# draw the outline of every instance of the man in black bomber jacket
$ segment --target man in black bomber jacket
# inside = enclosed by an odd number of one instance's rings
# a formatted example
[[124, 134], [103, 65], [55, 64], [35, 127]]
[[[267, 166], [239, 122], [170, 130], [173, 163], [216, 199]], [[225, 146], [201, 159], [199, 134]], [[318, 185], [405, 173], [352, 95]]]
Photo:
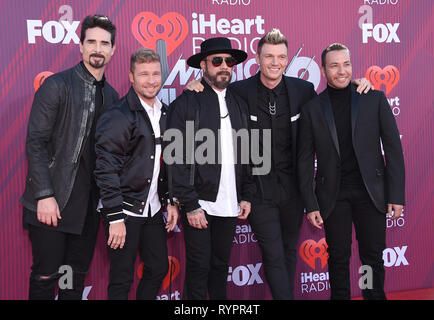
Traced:
[[176, 225], [178, 215], [176, 206], [167, 203], [167, 223], [164, 222], [164, 207], [169, 198], [165, 167], [161, 161], [162, 149], [162, 135], [166, 127], [167, 109], [156, 97], [162, 85], [161, 63], [159, 55], [150, 49], [139, 49], [132, 53], [129, 76], [132, 86], [127, 95], [103, 114], [98, 121], [96, 133], [96, 151], [97, 157], [95, 173], [96, 181], [100, 189], [101, 199], [100, 210], [106, 218], [108, 233], [108, 240], [110, 263], [110, 273], [108, 291], [108, 299], [126, 300], [134, 277], [134, 265], [138, 249], [144, 265], [143, 275], [136, 293], [136, 299], [155, 300], [163, 279], [168, 271], [168, 259], [166, 239], [166, 232], [172, 231]]
[[29, 229], [29, 236], [32, 244], [33, 262], [29, 288], [29, 299], [54, 300], [56, 284], [59, 278], [60, 267], [66, 265], [72, 268], [72, 283], [59, 289], [58, 299], [81, 299], [84, 286], [84, 280], [92, 258], [99, 225], [99, 216], [96, 211], [98, 192], [93, 175], [93, 170], [95, 162], [94, 137], [96, 122], [102, 111], [118, 100], [118, 94], [105, 79], [104, 74], [105, 69], [115, 51], [115, 40], [116, 28], [106, 16], [95, 15], [86, 17], [82, 23], [80, 49], [83, 60], [73, 68], [57, 73], [47, 78], [35, 94], [29, 119], [26, 143], [26, 151], [29, 165], [24, 194], [20, 200], [23, 205], [23, 222], [25, 227]]

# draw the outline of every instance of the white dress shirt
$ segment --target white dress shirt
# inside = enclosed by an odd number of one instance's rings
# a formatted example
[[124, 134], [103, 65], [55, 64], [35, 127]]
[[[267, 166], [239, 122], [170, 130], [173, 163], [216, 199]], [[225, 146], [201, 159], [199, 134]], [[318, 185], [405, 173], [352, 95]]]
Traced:
[[238, 216], [239, 210], [236, 187], [235, 167], [232, 128], [230, 118], [225, 99], [226, 89], [222, 91], [213, 90], [217, 93], [220, 110], [220, 121], [219, 140], [221, 151], [221, 174], [217, 197], [215, 202], [199, 200], [199, 205], [210, 215], [224, 217], [234, 217]]

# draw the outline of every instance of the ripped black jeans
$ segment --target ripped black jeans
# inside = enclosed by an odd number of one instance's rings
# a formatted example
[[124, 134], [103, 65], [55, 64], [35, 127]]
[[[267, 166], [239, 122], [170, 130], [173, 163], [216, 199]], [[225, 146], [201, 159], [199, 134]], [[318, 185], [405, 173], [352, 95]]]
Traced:
[[55, 291], [60, 278], [63, 275], [59, 273], [60, 266], [69, 266], [72, 270], [72, 288], [58, 289], [58, 300], [81, 300], [84, 288], [84, 281], [92, 259], [99, 225], [99, 218], [94, 210], [88, 210], [82, 234], [80, 235], [72, 234], [51, 230], [41, 227], [29, 225], [29, 235], [32, 246], [33, 260], [32, 271], [30, 275], [29, 288], [29, 300], [53, 300], [55, 297]]

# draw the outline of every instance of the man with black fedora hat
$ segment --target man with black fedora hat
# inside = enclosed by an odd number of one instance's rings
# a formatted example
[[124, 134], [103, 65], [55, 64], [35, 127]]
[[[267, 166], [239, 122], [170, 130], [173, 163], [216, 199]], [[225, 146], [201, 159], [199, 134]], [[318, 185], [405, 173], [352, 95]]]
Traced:
[[[230, 83], [233, 67], [247, 58], [246, 52], [231, 48], [230, 39], [220, 37], [207, 39], [201, 45], [201, 51], [187, 59], [188, 66], [202, 69], [203, 73], [202, 83], [204, 90], [200, 93], [185, 91], [169, 106], [169, 128], [178, 130], [182, 133], [184, 146], [193, 145], [193, 150], [182, 149], [182, 153], [169, 168], [173, 182], [173, 196], [180, 201], [186, 251], [186, 277], [183, 297], [187, 299], [207, 299], [207, 293], [210, 299], [226, 299], [228, 265], [237, 219], [246, 219], [250, 211], [250, 204], [255, 191], [248, 164], [241, 163], [241, 142], [233, 139], [232, 132], [247, 128], [247, 104], [226, 88]], [[210, 143], [206, 140], [202, 145], [196, 146], [195, 139], [196, 133], [201, 130], [212, 132], [215, 142], [210, 149]], [[190, 162], [188, 156], [199, 152], [207, 142], [206, 161], [197, 156]], [[191, 138], [187, 132], [191, 123], [194, 128], [194, 134]]]

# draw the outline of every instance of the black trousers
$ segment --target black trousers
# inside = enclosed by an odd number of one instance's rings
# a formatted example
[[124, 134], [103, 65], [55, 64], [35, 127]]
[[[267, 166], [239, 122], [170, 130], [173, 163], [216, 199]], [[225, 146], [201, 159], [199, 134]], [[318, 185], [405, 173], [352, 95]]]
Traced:
[[253, 202], [251, 212], [248, 219], [257, 240], [261, 249], [264, 268], [264, 273], [274, 299], [283, 300], [294, 299], [294, 292], [295, 272], [297, 256], [297, 251], [296, 247], [303, 216], [303, 209], [297, 190], [292, 190], [293, 192], [277, 198], [276, 200], [263, 200], [259, 202]]
[[182, 212], [182, 217], [186, 255], [186, 271], [183, 295], [183, 299], [194, 300], [207, 300], [207, 292], [211, 300], [223, 300], [227, 299], [227, 282], [230, 254], [235, 233], [237, 221], [237, 217], [219, 217], [206, 214], [208, 225], [207, 229], [197, 229], [190, 226], [187, 220], [185, 212]]
[[[93, 201], [89, 201], [89, 205], [82, 233], [79, 235], [61, 232], [33, 225], [29, 225], [29, 235], [32, 245], [33, 261], [29, 284], [29, 300], [53, 300], [55, 297], [55, 290], [59, 279], [62, 274], [59, 274], [59, 268], [63, 265], [71, 266], [73, 273], [72, 289], [65, 289], [59, 288], [58, 295], [59, 300], [78, 300], [82, 299], [85, 277], [90, 265], [92, 259], [99, 226], [99, 217], [93, 205]], [[24, 208], [25, 214], [37, 214]]]
[[[111, 300], [127, 300], [131, 285], [133, 283], [135, 271], [134, 268], [137, 255], [137, 251], [139, 251], [140, 258], [144, 265], [142, 277], [138, 286], [136, 293], [136, 300], [155, 300], [162, 282], [168, 271], [169, 267], [165, 225], [161, 211], [152, 217], [127, 217], [125, 222], [126, 228], [126, 240], [123, 249], [113, 249], [108, 246], [108, 252], [110, 260], [110, 272], [108, 290], [108, 298]], [[107, 223], [106, 227], [107, 235], [109, 226]]]
[[328, 251], [329, 257], [328, 261], [331, 292], [331, 299], [340, 299], [338, 300], [350, 299], [350, 273], [349, 266], [351, 254], [352, 232], [352, 224], [354, 224], [359, 250], [359, 256], [362, 264], [372, 267], [373, 283], [373, 288], [362, 290], [363, 297], [366, 299], [387, 299], [383, 290], [385, 277], [384, 263], [382, 258], [386, 243], [385, 237], [386, 233], [386, 219], [385, 215], [377, 210], [370, 198], [364, 186], [342, 186], [336, 202], [336, 207], [328, 218], [324, 222], [326, 241], [328, 245]]

